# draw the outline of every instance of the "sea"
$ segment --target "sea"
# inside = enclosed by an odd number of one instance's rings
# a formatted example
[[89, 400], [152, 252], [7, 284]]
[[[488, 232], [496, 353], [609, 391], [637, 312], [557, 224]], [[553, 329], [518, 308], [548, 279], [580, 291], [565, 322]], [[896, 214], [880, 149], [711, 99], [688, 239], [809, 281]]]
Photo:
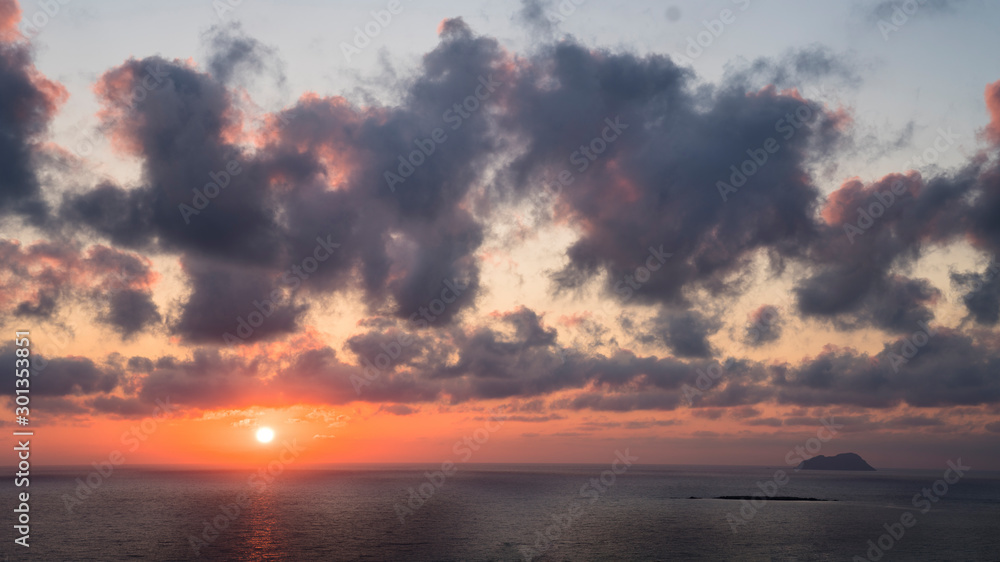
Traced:
[[[480, 560], [705, 560], [709, 561], [914, 560], [935, 561], [1000, 560], [1000, 473], [969, 470], [961, 478], [950, 472], [951, 485], [943, 481], [945, 465], [939, 470], [881, 470], [874, 472], [795, 471], [787, 467], [656, 466], [620, 463], [614, 465], [457, 465], [445, 473], [440, 465], [362, 465], [296, 470], [273, 467], [274, 475], [251, 470], [219, 470], [116, 467], [110, 475], [95, 477], [94, 467], [31, 468], [29, 548], [13, 543], [19, 532], [8, 523], [2, 550], [4, 560], [88, 561], [125, 560], [439, 561]], [[6, 522], [11, 523], [17, 503], [13, 479], [4, 479]], [[777, 501], [778, 496], [826, 501]], [[714, 499], [722, 496], [750, 496], [750, 500]]]

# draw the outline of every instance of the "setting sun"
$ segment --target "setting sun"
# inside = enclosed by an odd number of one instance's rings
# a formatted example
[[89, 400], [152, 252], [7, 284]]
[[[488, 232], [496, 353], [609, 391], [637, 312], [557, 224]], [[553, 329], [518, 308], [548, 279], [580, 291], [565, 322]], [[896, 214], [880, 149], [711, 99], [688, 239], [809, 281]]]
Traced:
[[267, 427], [262, 427], [257, 431], [256, 436], [257, 440], [262, 443], [266, 443], [270, 442], [274, 438], [274, 434], [273, 430]]

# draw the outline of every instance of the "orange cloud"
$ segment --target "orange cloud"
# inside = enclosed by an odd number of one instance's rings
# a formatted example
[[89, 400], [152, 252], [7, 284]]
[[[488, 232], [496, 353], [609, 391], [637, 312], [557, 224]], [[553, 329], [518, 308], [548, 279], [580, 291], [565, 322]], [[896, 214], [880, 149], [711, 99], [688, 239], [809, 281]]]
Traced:
[[997, 82], [987, 85], [985, 92], [986, 104], [990, 113], [991, 119], [985, 130], [987, 138], [993, 143], [1000, 144], [1000, 79]]
[[889, 174], [872, 183], [867, 186], [857, 177], [850, 178], [843, 183], [840, 188], [829, 195], [826, 202], [821, 211], [821, 216], [828, 225], [837, 225], [856, 220], [857, 216], [857, 207], [864, 205], [877, 192], [891, 191], [895, 198], [907, 193], [914, 197], [918, 195], [920, 189], [921, 175], [913, 170], [904, 175], [896, 173]]
[[21, 18], [21, 8], [16, 0], [0, 0], [0, 40], [5, 41], [12, 41], [20, 36], [17, 25]]

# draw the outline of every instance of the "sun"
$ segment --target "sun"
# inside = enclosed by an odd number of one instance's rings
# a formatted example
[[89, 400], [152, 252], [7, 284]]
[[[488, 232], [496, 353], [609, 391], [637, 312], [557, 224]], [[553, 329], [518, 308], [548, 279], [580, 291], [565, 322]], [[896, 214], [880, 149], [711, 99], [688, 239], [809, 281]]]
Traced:
[[272, 429], [268, 427], [262, 427], [257, 431], [256, 436], [257, 440], [262, 443], [267, 443], [271, 441], [274, 437], [274, 433]]

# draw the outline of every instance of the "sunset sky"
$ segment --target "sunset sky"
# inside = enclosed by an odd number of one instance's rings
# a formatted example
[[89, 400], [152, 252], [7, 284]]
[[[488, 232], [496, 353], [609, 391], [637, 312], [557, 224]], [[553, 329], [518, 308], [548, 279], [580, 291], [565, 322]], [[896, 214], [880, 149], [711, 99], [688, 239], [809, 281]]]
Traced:
[[[957, 456], [982, 469], [1000, 470], [1000, 34], [1000, 4], [976, 0], [916, 2], [912, 14], [894, 13], [892, 3], [725, 0], [702, 2], [387, 1], [345, 2], [52, 0], [51, 6], [0, 0], [0, 323], [0, 364], [14, 364], [14, 330], [31, 331], [33, 462], [49, 465], [90, 465], [118, 449], [129, 463], [252, 467], [294, 439], [305, 449], [297, 463], [605, 462], [626, 447], [644, 463], [779, 465], [831, 418], [843, 426], [820, 454], [856, 452], [875, 467], [934, 468]], [[7, 374], [3, 427], [12, 430], [14, 377]], [[466, 457], [462, 440], [489, 433]], [[271, 444], [254, 439], [260, 426], [275, 430]]]

